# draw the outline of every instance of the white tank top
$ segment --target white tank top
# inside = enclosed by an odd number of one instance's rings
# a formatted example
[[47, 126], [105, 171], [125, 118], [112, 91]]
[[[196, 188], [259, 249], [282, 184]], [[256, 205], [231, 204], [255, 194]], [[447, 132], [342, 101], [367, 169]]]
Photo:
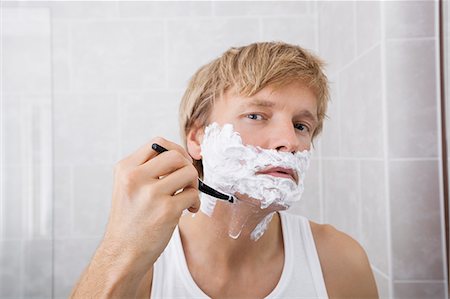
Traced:
[[[305, 299], [320, 298], [328, 298], [322, 272], [309, 221], [304, 217], [283, 212], [280, 213], [285, 253], [284, 265], [279, 282], [273, 290], [266, 298], [301, 298]], [[209, 298], [197, 285], [189, 272], [185, 257], [179, 232], [177, 226], [167, 247], [154, 265], [151, 298]]]

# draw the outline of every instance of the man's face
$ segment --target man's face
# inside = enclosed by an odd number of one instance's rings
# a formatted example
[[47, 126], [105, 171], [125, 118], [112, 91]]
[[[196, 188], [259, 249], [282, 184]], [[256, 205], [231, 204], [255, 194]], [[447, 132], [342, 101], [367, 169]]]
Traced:
[[266, 87], [251, 97], [245, 97], [239, 96], [234, 92], [230, 91], [225, 94], [223, 98], [217, 101], [214, 106], [210, 118], [210, 122], [216, 122], [221, 125], [230, 123], [234, 126], [234, 130], [240, 133], [243, 143], [247, 145], [257, 146], [267, 149], [275, 149], [280, 151], [291, 152], [309, 150], [313, 134], [318, 122], [317, 117], [317, 99], [312, 90], [305, 85], [300, 83], [293, 83], [275, 89], [270, 86]]

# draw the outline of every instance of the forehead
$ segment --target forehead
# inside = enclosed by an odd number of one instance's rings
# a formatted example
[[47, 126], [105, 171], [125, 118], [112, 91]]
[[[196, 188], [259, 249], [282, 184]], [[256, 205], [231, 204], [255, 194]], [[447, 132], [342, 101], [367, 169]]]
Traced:
[[263, 108], [286, 109], [293, 111], [307, 110], [317, 118], [317, 98], [312, 88], [301, 82], [296, 82], [277, 87], [273, 86], [267, 86], [252, 96], [239, 95], [235, 89], [231, 89], [225, 93], [223, 97], [217, 103], [220, 109], [243, 109], [253, 107]]

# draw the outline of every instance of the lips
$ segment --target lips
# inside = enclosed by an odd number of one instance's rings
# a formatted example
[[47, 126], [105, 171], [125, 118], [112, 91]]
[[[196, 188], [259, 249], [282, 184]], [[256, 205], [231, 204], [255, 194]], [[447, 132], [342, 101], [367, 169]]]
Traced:
[[297, 174], [293, 169], [280, 167], [269, 167], [265, 169], [257, 172], [255, 173], [258, 174], [262, 174], [271, 175], [276, 177], [280, 177], [289, 178], [298, 183], [298, 178]]

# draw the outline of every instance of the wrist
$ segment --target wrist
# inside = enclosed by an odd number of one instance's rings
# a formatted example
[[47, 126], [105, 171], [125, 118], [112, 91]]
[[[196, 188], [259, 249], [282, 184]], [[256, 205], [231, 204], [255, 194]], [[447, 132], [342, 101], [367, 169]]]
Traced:
[[103, 240], [98, 248], [90, 265], [88, 271], [92, 273], [94, 277], [101, 277], [102, 282], [98, 289], [101, 293], [99, 297], [114, 298], [127, 298], [134, 297], [140, 282], [144, 276], [153, 265], [153, 260], [133, 249], [122, 245], [117, 242], [112, 242], [108, 240]]

